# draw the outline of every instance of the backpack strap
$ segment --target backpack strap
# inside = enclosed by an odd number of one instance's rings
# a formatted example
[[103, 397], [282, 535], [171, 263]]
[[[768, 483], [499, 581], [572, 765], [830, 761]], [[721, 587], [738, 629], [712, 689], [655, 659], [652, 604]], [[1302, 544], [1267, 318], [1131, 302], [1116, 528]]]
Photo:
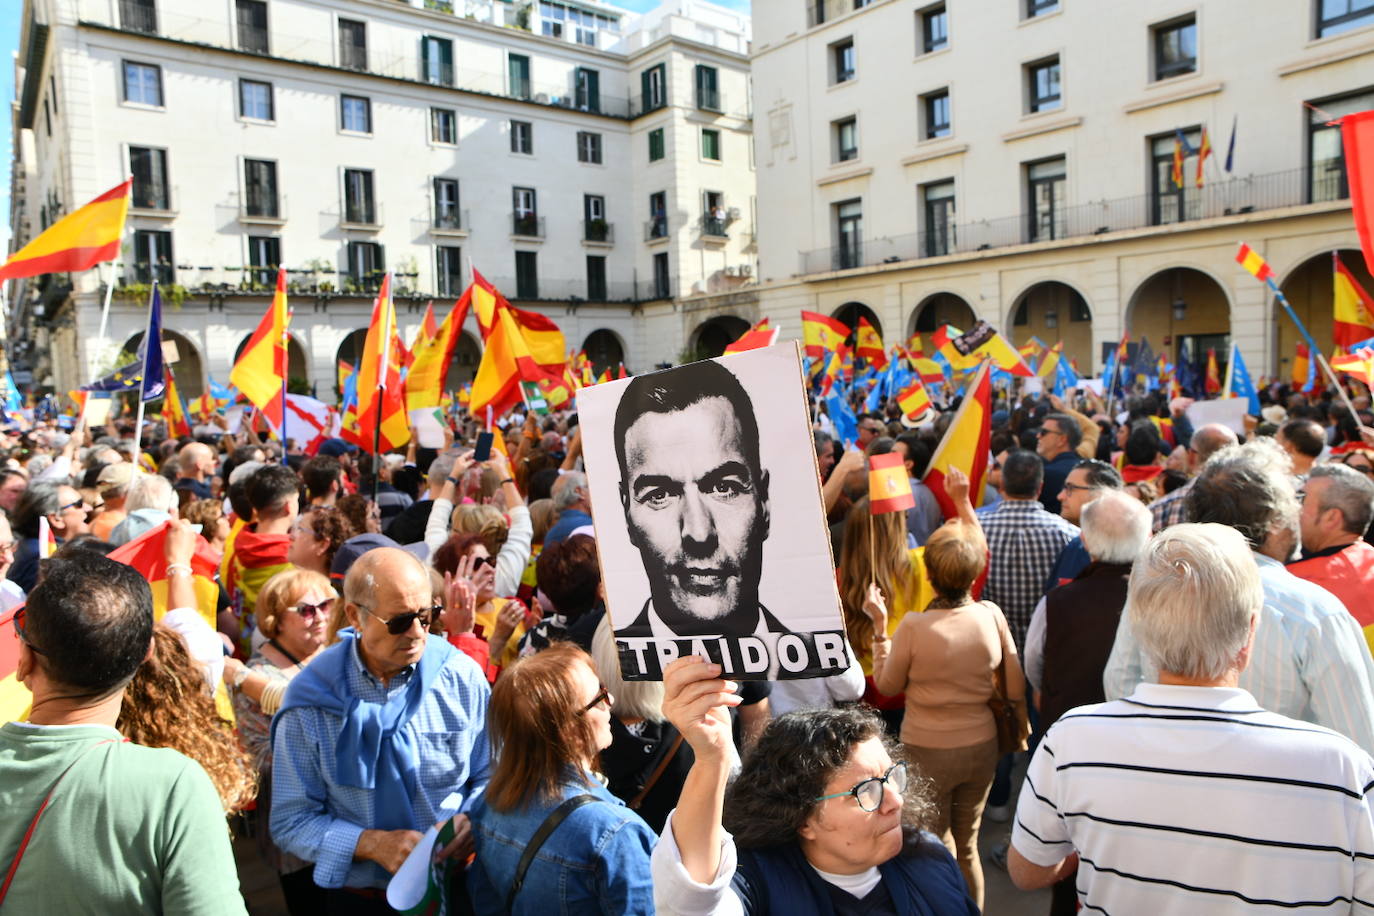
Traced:
[[505, 910], [507, 914], [512, 913], [515, 899], [522, 888], [525, 876], [537, 853], [551, 835], [573, 811], [585, 805], [599, 800], [595, 795], [584, 793], [565, 800], [547, 816], [529, 842], [518, 864], [511, 887], [507, 896]]

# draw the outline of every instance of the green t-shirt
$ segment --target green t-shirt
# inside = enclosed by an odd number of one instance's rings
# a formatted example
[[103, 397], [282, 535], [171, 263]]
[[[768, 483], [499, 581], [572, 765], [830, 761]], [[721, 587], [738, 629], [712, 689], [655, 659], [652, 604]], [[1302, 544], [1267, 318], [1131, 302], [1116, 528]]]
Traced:
[[182, 914], [245, 914], [221, 800], [200, 765], [173, 750], [147, 748], [123, 742], [117, 730], [102, 726], [31, 726], [13, 722], [0, 726], [0, 852], [0, 875], [7, 870], [35, 813], [63, 770], [76, 761], [57, 787], [32, 836], [3, 905], [3, 913]]

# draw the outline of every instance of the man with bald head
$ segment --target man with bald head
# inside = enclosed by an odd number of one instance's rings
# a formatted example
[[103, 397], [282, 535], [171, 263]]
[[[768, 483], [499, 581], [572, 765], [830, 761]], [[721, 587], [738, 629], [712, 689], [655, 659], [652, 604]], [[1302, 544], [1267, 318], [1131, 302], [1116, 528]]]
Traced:
[[1184, 511], [1185, 498], [1198, 474], [1211, 456], [1225, 447], [1237, 445], [1239, 441], [1235, 432], [1222, 424], [1208, 424], [1196, 429], [1190, 440], [1187, 452], [1189, 482], [1154, 502], [1148, 507], [1153, 517], [1153, 531], [1157, 533], [1167, 527], [1187, 521]]
[[343, 585], [347, 627], [339, 632], [340, 641], [322, 652], [292, 680], [272, 728], [273, 753], [271, 831], [279, 847], [315, 864], [312, 878], [328, 892], [328, 913], [390, 913], [383, 896], [385, 886], [429, 826], [454, 817], [456, 839], [438, 854], [465, 858], [472, 848], [466, 812], [488, 781], [490, 757], [486, 718], [490, 689], [477, 664], [427, 629], [443, 609], [433, 602], [428, 572], [411, 554], [395, 548], [377, 548], [363, 555], [350, 569]]
[[178, 464], [179, 476], [173, 487], [179, 491], [190, 491], [198, 499], [207, 499], [212, 497], [210, 482], [215, 473], [217, 465], [215, 451], [208, 445], [198, 442], [191, 442], [181, 448], [178, 454]]

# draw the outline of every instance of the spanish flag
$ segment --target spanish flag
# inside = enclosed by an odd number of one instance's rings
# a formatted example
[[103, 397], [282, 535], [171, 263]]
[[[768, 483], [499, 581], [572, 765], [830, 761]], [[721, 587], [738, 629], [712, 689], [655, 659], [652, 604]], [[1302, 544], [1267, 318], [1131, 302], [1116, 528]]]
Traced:
[[838, 351], [850, 334], [852, 329], [837, 320], [821, 314], [802, 310], [801, 314], [803, 326], [804, 354], [813, 359], [821, 359], [826, 351]]
[[22, 610], [22, 606], [0, 615], [0, 722], [21, 721], [26, 720], [31, 704], [31, 693], [18, 679], [17, 674], [21, 644], [17, 631], [12, 622], [15, 614]]
[[931, 408], [931, 402], [925, 387], [919, 379], [915, 379], [907, 386], [899, 391], [897, 395], [897, 401], [906, 419], [912, 422], [920, 422], [923, 417]]
[[906, 349], [917, 357], [923, 357], [922, 339], [920, 333], [913, 333], [907, 342]]
[[0, 281], [57, 272], [74, 272], [86, 270], [97, 263], [118, 258], [127, 213], [132, 183], [131, 179], [103, 193], [84, 206], [63, 217], [13, 255], [0, 269]]
[[279, 268], [273, 300], [230, 372], [230, 384], [235, 387], [264, 414], [269, 422], [278, 429], [282, 428], [285, 407], [284, 392], [287, 375], [287, 333], [290, 317], [286, 293], [286, 273], [284, 268]]
[[1334, 313], [1333, 338], [1336, 344], [1346, 349], [1361, 341], [1374, 336], [1374, 300], [1357, 282], [1351, 273], [1340, 260], [1337, 252], [1332, 252], [1333, 270]]
[[1059, 363], [1062, 358], [1063, 342], [1059, 341], [1047, 350], [1038, 368], [1037, 375], [1042, 378], [1053, 377], [1057, 371]]
[[1171, 179], [1176, 188], [1182, 189], [1184, 185], [1183, 167], [1185, 158], [1192, 151], [1187, 143], [1185, 135], [1181, 129], [1176, 129], [1176, 133], [1171, 173]]
[[1256, 252], [1246, 244], [1242, 243], [1239, 248], [1236, 257], [1236, 261], [1259, 281], [1264, 282], [1272, 282], [1274, 273], [1263, 257]]
[[50, 558], [55, 554], [57, 547], [55, 537], [52, 532], [46, 515], [38, 517], [38, 556], [41, 560]]
[[412, 349], [413, 360], [405, 380], [406, 403], [408, 409], [436, 406], [440, 403], [452, 357], [471, 298], [466, 296], [454, 304], [442, 324], [435, 326], [431, 304], [427, 309], [424, 323]]
[[970, 482], [970, 498], [975, 506], [982, 505], [990, 448], [991, 391], [991, 363], [984, 362], [968, 387], [966, 395], [930, 461], [923, 479], [937, 500], [946, 519], [956, 517], [956, 508], [945, 491], [944, 480], [949, 467], [958, 467], [966, 473]]
[[1195, 175], [1195, 183], [1198, 188], [1204, 187], [1204, 164], [1207, 158], [1213, 151], [1207, 128], [1204, 126], [1201, 130], [1201, 136]]
[[1207, 352], [1207, 359], [1204, 389], [1207, 394], [1219, 394], [1222, 388], [1219, 370], [1215, 349], [1209, 348]]
[[472, 282], [463, 297], [469, 299], [485, 345], [499, 326], [496, 315], [503, 311], [510, 315], [523, 337], [530, 356], [537, 365], [560, 374], [566, 362], [566, 346], [564, 336], [558, 325], [544, 315], [512, 306], [474, 267]]
[[886, 368], [889, 360], [880, 334], [866, 319], [861, 317], [858, 323], [854, 348], [855, 355], [866, 360], [876, 369], [880, 371]]
[[1354, 377], [1370, 387], [1374, 387], [1374, 350], [1364, 346], [1354, 353], [1332, 357], [1330, 364], [1332, 369], [1346, 373]]
[[367, 452], [385, 453], [406, 444], [410, 438], [409, 425], [405, 402], [405, 389], [400, 378], [400, 369], [395, 358], [398, 352], [395, 310], [390, 291], [391, 277], [389, 273], [384, 276], [374, 307], [358, 371], [357, 391], [358, 397], [358, 430], [344, 437]]
[[908, 510], [916, 505], [902, 455], [895, 452], [880, 455], [874, 455], [869, 458], [869, 507], [872, 515]]
[[[154, 619], [159, 620], [168, 611], [167, 582], [166, 537], [173, 522], [167, 521], [114, 550], [108, 555], [109, 559], [129, 565], [146, 578], [151, 587], [154, 606]], [[216, 625], [216, 611], [220, 588], [215, 581], [218, 562], [206, 540], [199, 536], [191, 562], [194, 588], [198, 603], [196, 609], [213, 629]]]
[[769, 326], [769, 319], [765, 317], [734, 341], [725, 347], [724, 354], [731, 354], [771, 346], [776, 341], [780, 328]]
[[173, 438], [190, 437], [193, 432], [187, 416], [185, 407], [180, 397], [170, 368], [165, 368], [164, 399], [162, 413], [167, 425], [168, 435]]

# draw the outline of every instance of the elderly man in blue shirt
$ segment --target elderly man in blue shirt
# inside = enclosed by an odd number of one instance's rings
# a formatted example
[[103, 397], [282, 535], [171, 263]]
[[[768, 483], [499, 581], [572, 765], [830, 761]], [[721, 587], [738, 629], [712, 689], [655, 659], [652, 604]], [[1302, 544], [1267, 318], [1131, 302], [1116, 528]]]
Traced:
[[427, 629], [441, 608], [434, 606], [428, 573], [412, 555], [395, 548], [378, 548], [362, 556], [348, 572], [343, 590], [349, 627], [340, 632], [340, 641], [316, 657], [292, 680], [271, 730], [274, 760], [271, 828], [279, 847], [314, 863], [314, 882], [329, 890], [329, 913], [389, 913], [382, 891], [428, 827], [453, 816], [457, 835], [439, 856], [466, 856], [472, 847], [466, 812], [488, 781], [490, 757], [487, 729], [489, 685], [477, 664]]

